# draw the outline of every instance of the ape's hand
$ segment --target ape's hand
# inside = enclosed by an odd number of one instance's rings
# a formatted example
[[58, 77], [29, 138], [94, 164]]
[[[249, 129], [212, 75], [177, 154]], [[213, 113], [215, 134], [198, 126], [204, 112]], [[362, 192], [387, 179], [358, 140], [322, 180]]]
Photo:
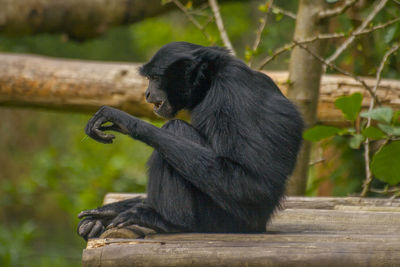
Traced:
[[[108, 134], [103, 132], [110, 130], [125, 134], [128, 134], [129, 132], [126, 126], [130, 119], [134, 118], [126, 113], [117, 109], [106, 106], [100, 108], [88, 122], [85, 129], [86, 134], [95, 140], [99, 142], [108, 144], [112, 142], [115, 137], [113, 134]], [[112, 123], [108, 125], [102, 125], [108, 122]]]

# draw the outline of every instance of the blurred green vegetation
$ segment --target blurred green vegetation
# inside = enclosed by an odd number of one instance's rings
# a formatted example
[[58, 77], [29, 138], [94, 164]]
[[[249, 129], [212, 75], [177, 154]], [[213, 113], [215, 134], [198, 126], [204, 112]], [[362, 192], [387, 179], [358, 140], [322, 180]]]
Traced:
[[[2, 116], [0, 127], [0, 220], [0, 266], [76, 266], [80, 263], [82, 250], [86, 244], [75, 233], [78, 220], [76, 216], [79, 211], [99, 206], [106, 192], [144, 192], [146, 187], [146, 161], [152, 150], [148, 147], [124, 136], [118, 135], [113, 145], [102, 145], [84, 136], [83, 128], [91, 115], [37, 110], [0, 108]], [[141, 62], [149, 59], [156, 50], [166, 43], [173, 41], [186, 41], [206, 45], [210, 44], [197, 29], [187, 21], [184, 15], [177, 11], [159, 17], [148, 19], [134, 25], [114, 28], [101, 37], [81, 43], [70, 41], [62, 34], [54, 35], [43, 34], [31, 37], [12, 37], [0, 36], [0, 52], [30, 53], [58, 57], [96, 60]], [[243, 2], [222, 5], [221, 10], [227, 30], [238, 52], [239, 57], [243, 58], [246, 48], [251, 47], [259, 20], [258, 2]], [[334, 182], [334, 195], [347, 195], [359, 189], [363, 175], [362, 153], [345, 150], [343, 165], [326, 178]], [[344, 54], [340, 60], [340, 65], [361, 75], [372, 74], [387, 46], [382, 40], [377, 46], [368, 39]], [[276, 15], [269, 17], [267, 27], [263, 33], [261, 45], [257, 52], [258, 60], [289, 41], [293, 34], [295, 22], [289, 18]], [[268, 69], [287, 69], [289, 52], [276, 59], [268, 65]], [[391, 67], [384, 71], [385, 77], [399, 77], [399, 55], [391, 60]], [[354, 25], [342, 15], [333, 26], [341, 31], [347, 31]], [[297, 1], [279, 1], [280, 6], [296, 13]], [[211, 24], [207, 29], [217, 44], [221, 44], [216, 28]], [[387, 31], [381, 31], [368, 38], [379, 40], [389, 39]], [[309, 195], [316, 194], [318, 181], [310, 179]], [[344, 141], [339, 138], [334, 140], [335, 146], [347, 149]], [[384, 21], [394, 11], [389, 10], [377, 19]], [[358, 53], [365, 54], [365, 61], [362, 56], [354, 60]], [[315, 179], [315, 169], [310, 176]], [[153, 122], [159, 126], [163, 123]], [[333, 50], [334, 44], [328, 50]]]

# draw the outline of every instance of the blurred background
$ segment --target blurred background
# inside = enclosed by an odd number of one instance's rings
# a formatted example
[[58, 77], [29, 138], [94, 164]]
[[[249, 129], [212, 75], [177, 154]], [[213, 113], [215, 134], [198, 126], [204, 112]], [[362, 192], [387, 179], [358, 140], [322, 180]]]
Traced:
[[[76, 266], [80, 264], [82, 250], [86, 243], [76, 234], [77, 214], [82, 210], [100, 206], [106, 192], [146, 192], [146, 161], [152, 149], [125, 136], [118, 135], [113, 145], [103, 145], [85, 137], [83, 129], [91, 114], [52, 111], [36, 109], [0, 107], [0, 266]], [[75, 40], [64, 34], [11, 35], [0, 32], [0, 52], [15, 53], [26, 53], [63, 58], [144, 63], [163, 45], [172, 41], [185, 41], [205, 45], [215, 44], [222, 45], [217, 28], [213, 23], [207, 26], [207, 31], [214, 39], [210, 41], [196, 28], [177, 7], [168, 12], [129, 25], [113, 27], [100, 36], [83, 40]], [[307, 195], [312, 196], [322, 195], [345, 196], [359, 193], [364, 176], [363, 151], [349, 148], [346, 144], [346, 137], [338, 136], [319, 143], [313, 150], [313, 159], [318, 160], [323, 150], [325, 154], [331, 153], [331, 160], [324, 162], [323, 166], [315, 164], [310, 167]], [[260, 15], [259, 6], [266, 1], [235, 1], [220, 4], [221, 12], [229, 36], [240, 58], [244, 59], [247, 51], [254, 38]], [[361, 38], [336, 61], [337, 65], [360, 76], [374, 75], [382, 56], [387, 49], [387, 42], [400, 28], [398, 23], [394, 32], [382, 31]], [[262, 34], [262, 41], [257, 51], [258, 55], [265, 55], [292, 40], [296, 21], [278, 13], [269, 17], [267, 26]], [[343, 14], [330, 21], [329, 27], [334, 31], [346, 32], [355, 27], [360, 21], [349, 19], [348, 14]], [[386, 78], [400, 79], [400, 55], [396, 54], [382, 74]], [[287, 70], [290, 53], [284, 53], [266, 66], [266, 70]], [[298, 1], [274, 1], [283, 9], [296, 13], [298, 8]], [[377, 15], [376, 20], [381, 21], [400, 13], [393, 8], [388, 7]], [[366, 8], [355, 10], [355, 17], [364, 17], [371, 9], [367, 0]], [[331, 42], [326, 52], [333, 51], [336, 42]], [[190, 10], [191, 1], [182, 1]], [[157, 125], [162, 125], [163, 121], [151, 121]], [[333, 153], [328, 147], [335, 147]], [[327, 73], [336, 73], [330, 69]]]

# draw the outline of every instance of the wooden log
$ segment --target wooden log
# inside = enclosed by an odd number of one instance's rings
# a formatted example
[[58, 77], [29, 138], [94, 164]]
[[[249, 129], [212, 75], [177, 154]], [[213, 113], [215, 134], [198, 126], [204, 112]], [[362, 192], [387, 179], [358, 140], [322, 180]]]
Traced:
[[289, 234], [285, 235], [258, 234], [256, 240], [250, 235], [222, 235], [205, 238], [200, 238], [207, 235], [198, 234], [192, 235], [192, 239], [187, 241], [159, 239], [155, 240], [122, 239], [112, 240], [98, 240], [95, 248], [89, 248], [84, 251], [83, 258], [83, 266], [175, 266], [305, 266], [396, 266], [400, 260], [399, 239], [388, 236], [372, 236], [346, 235], [345, 236], [309, 234], [305, 236]]
[[[278, 212], [267, 227], [267, 232], [263, 234], [206, 234], [192, 233], [170, 234], [156, 234], [146, 235], [144, 239], [91, 239], [83, 253], [83, 266], [396, 266], [400, 259], [400, 200], [356, 198], [330, 198], [288, 197], [285, 202], [286, 209]], [[106, 194], [105, 203], [109, 203], [144, 194]], [[358, 207], [362, 209], [353, 209]]]
[[[62, 33], [76, 40], [83, 40], [95, 37], [101, 35], [113, 26], [129, 24], [164, 13], [168, 11], [177, 9], [175, 5], [171, 4], [167, 4], [163, 5], [160, 0], [115, 0], [111, 1], [103, 0], [87, 0], [83, 1], [79, 0], [58, 1], [50, 0], [0, 0], [0, 33], [14, 36], [17, 35], [31, 35], [41, 33]], [[196, 6], [205, 3], [207, 0], [194, 0], [192, 5]], [[221, 2], [234, 1], [232, 0], [219, 0]]]
[[[103, 105], [109, 105], [123, 110], [140, 117], [156, 118], [152, 110], [152, 105], [144, 103], [144, 92], [148, 82], [137, 74], [138, 63], [112, 63], [76, 60], [59, 59], [37, 56], [17, 54], [8, 54], [0, 53], [0, 106], [33, 107], [68, 111], [93, 112]], [[346, 95], [356, 92], [362, 92], [364, 96], [363, 106], [369, 104], [369, 95], [358, 83], [350, 78], [337, 75], [327, 75], [322, 77], [320, 101], [318, 107], [318, 119], [321, 123], [336, 125], [344, 122], [341, 112], [334, 107], [334, 100], [341, 95]], [[377, 93], [382, 103], [400, 110], [400, 81], [385, 79], [380, 84]], [[280, 87], [285, 94], [288, 73], [280, 71], [268, 71], [267, 73]], [[366, 83], [371, 86], [375, 83], [375, 79], [365, 78]]]

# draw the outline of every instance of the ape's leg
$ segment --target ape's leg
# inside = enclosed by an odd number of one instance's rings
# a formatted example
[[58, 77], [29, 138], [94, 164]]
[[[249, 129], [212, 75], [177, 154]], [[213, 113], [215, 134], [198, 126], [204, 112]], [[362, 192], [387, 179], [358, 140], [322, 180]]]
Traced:
[[[125, 211], [119, 215], [110, 223], [109, 227], [119, 226], [120, 227], [135, 224], [151, 228], [159, 232], [176, 232], [189, 231], [194, 229], [196, 223], [195, 216], [195, 195], [200, 192], [188, 182], [162, 158], [160, 154], [155, 149], [149, 161], [149, 170], [148, 197], [145, 204], [131, 208]], [[173, 120], [166, 123], [162, 128], [175, 135], [181, 137], [186, 138], [198, 144], [205, 145], [205, 141], [191, 125], [181, 120]]]

